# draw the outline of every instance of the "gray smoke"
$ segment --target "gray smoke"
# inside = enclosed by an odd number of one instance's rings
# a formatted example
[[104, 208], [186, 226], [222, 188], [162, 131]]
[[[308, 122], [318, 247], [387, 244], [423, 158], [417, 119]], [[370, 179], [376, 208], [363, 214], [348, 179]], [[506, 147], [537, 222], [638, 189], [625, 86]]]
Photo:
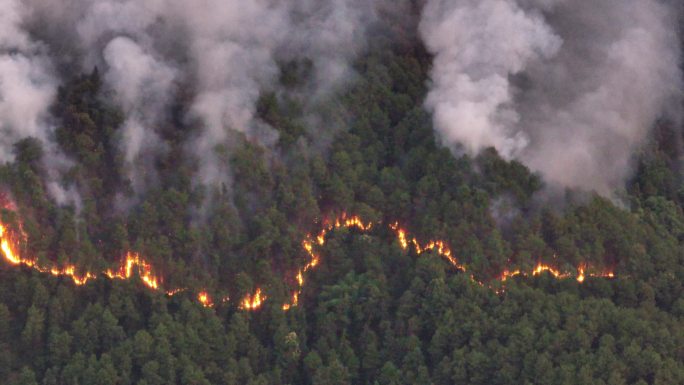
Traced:
[[[33, 81], [21, 84], [16, 103], [30, 99], [36, 119], [44, 115], [53, 96], [57, 77], [49, 69], [53, 67], [90, 71], [95, 65], [100, 68], [107, 86], [114, 94], [127, 117], [119, 141], [135, 190], [142, 190], [154, 179], [150, 160], [167, 149], [157, 133], [162, 125], [168, 124], [171, 104], [180, 91], [191, 96], [186, 121], [200, 124], [201, 133], [186, 146], [189, 154], [199, 159], [198, 182], [208, 184], [229, 183], [229, 169], [216, 150], [218, 146], [230, 149], [236, 142], [236, 133], [244, 134], [247, 139], [269, 146], [277, 140], [277, 132], [255, 118], [256, 103], [262, 90], [277, 88], [280, 61], [308, 58], [313, 64], [311, 100], [323, 98], [352, 76], [350, 62], [364, 47], [366, 27], [375, 20], [375, 0], [255, 0], [251, 1], [231, 0], [0, 0], [2, 6], [22, 8], [22, 12], [3, 12], [1, 17], [13, 19], [2, 23], [2, 39], [26, 51], [32, 65], [16, 64]], [[44, 81], [35, 80], [45, 71]], [[8, 114], [0, 119], [16, 119]]]
[[54, 96], [56, 83], [53, 74], [49, 58], [45, 55], [45, 47], [32, 41], [21, 27], [22, 18], [25, 10], [20, 0], [12, 1], [3, 0], [0, 4], [0, 128], [3, 132], [0, 136], [0, 145], [3, 151], [0, 155], [2, 161], [11, 160], [11, 146], [20, 139], [28, 136], [32, 136], [45, 141], [48, 135], [48, 129], [46, 125], [47, 110]]
[[366, 28], [377, 20], [377, 8], [380, 0], [300, 0], [290, 2], [290, 11], [292, 26], [292, 32], [279, 53], [283, 57], [293, 59], [302, 54], [313, 61], [315, 70], [313, 82], [314, 86], [314, 94], [307, 97], [317, 98], [327, 94], [341, 82], [354, 76], [350, 66], [350, 60], [359, 54], [366, 46]]
[[434, 115], [434, 124], [443, 142], [456, 151], [465, 151], [473, 154], [486, 147], [494, 146], [504, 157], [519, 159], [554, 185], [593, 190], [610, 197], [629, 174], [631, 157], [646, 138], [655, 121], [673, 107], [681, 96], [680, 48], [677, 33], [677, 12], [671, 3], [655, 0], [429, 0], [424, 8], [420, 25], [420, 33], [427, 47], [435, 56], [426, 106]]
[[59, 204], [73, 204], [80, 208], [80, 199], [72, 188], [64, 188], [60, 182], [60, 175], [72, 165], [57, 149], [51, 139], [55, 128], [49, 121], [48, 109], [53, 100], [58, 82], [46, 46], [39, 42], [33, 41], [24, 29], [22, 23], [28, 12], [25, 3], [19, 0], [1, 0], [0, 5], [0, 161], [4, 162], [13, 161], [12, 146], [21, 139], [32, 136], [44, 143], [47, 188]]
[[[150, 168], [144, 158], [161, 151], [164, 147], [155, 133], [159, 125], [164, 124], [172, 98], [182, 83], [194, 93], [187, 119], [198, 119], [202, 127], [202, 134], [187, 146], [190, 154], [199, 158], [200, 164], [199, 178], [202, 183], [227, 182], [228, 173], [215, 152], [215, 146], [227, 142], [231, 130], [249, 135], [260, 131], [253, 131], [255, 104], [263, 84], [274, 79], [278, 70], [272, 55], [287, 27], [284, 12], [266, 1], [249, 2], [208, 0], [190, 2], [181, 0], [123, 1], [86, 0], [77, 2], [82, 13], [73, 21], [80, 43], [85, 68], [100, 65], [105, 68], [105, 81], [115, 91], [127, 117], [121, 141], [127, 163], [134, 171], [132, 177], [135, 188], [141, 189], [145, 185], [135, 174], [151, 175]], [[263, 135], [251, 139], [259, 140]]]
[[166, 105], [170, 100], [174, 80], [176, 76], [176, 71], [146, 52], [132, 40], [124, 37], [117, 37], [109, 42], [102, 53], [108, 69], [104, 77], [105, 81], [116, 91], [116, 96], [127, 117], [123, 127], [122, 139], [124, 155], [126, 163], [129, 167], [136, 167], [131, 174], [132, 184], [137, 191], [145, 187], [144, 181], [140, 179], [142, 175], [150, 175], [144, 171], [150, 166], [140, 158], [146, 151], [161, 149], [160, 141], [153, 128], [158, 124], [157, 119], [163, 112]]

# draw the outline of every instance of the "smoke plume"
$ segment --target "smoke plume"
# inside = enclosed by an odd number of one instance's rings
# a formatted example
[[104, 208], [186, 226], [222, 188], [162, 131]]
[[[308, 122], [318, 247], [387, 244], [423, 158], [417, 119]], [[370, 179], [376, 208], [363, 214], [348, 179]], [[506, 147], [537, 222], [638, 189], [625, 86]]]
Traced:
[[199, 160], [198, 183], [213, 184], [230, 182], [229, 170], [215, 149], [220, 145], [227, 149], [235, 145], [236, 132], [267, 146], [275, 142], [278, 133], [255, 117], [256, 103], [263, 89], [277, 89], [280, 61], [308, 59], [313, 65], [307, 91], [313, 100], [323, 97], [352, 76], [350, 61], [364, 48], [366, 27], [375, 21], [376, 0], [258, 0], [250, 1], [228, 0], [2, 0], [0, 35], [2, 54], [0, 76], [13, 80], [3, 82], [2, 87], [15, 96], [1, 101], [3, 129], [13, 131], [3, 137], [3, 144], [10, 144], [20, 137], [31, 135], [47, 140], [46, 131], [39, 124], [53, 98], [60, 72], [73, 76], [74, 68], [87, 73], [96, 65], [126, 116], [120, 139], [120, 147], [135, 190], [142, 190], [154, 180], [153, 159], [168, 149], [158, 133], [162, 125], [169, 124], [171, 105], [180, 91], [190, 96], [185, 121], [191, 126], [200, 126], [200, 133], [186, 144], [188, 155]]
[[291, 33], [278, 55], [288, 59], [297, 59], [297, 56], [303, 56], [313, 61], [315, 71], [312, 81], [314, 85], [313, 92], [309, 97], [317, 98], [329, 92], [341, 82], [353, 76], [349, 61], [356, 56], [365, 48], [367, 28], [377, 20], [377, 8], [380, 0], [300, 0], [290, 2], [291, 24], [294, 26]]
[[80, 200], [73, 188], [64, 188], [60, 182], [60, 175], [72, 165], [58, 150], [52, 139], [55, 127], [50, 122], [48, 110], [53, 101], [58, 83], [53, 66], [45, 45], [32, 39], [24, 29], [22, 24], [28, 12], [25, 3], [19, 0], [2, 0], [0, 6], [0, 161], [4, 162], [13, 161], [13, 145], [22, 138], [33, 137], [44, 143], [44, 160], [46, 172], [46, 186], [58, 203], [80, 205]]
[[20, 0], [0, 2], [0, 128], [3, 132], [0, 136], [0, 145], [3, 151], [0, 155], [2, 161], [10, 160], [12, 145], [20, 139], [29, 135], [45, 141], [48, 137], [48, 128], [46, 122], [48, 108], [55, 94], [56, 86], [49, 58], [45, 55], [45, 47], [38, 43], [33, 42], [21, 27], [22, 19], [25, 9]]
[[494, 146], [504, 157], [519, 159], [554, 185], [591, 190], [610, 196], [629, 174], [631, 157], [647, 137], [654, 122], [677, 103], [681, 95], [680, 47], [677, 32], [677, 12], [671, 3], [655, 0], [608, 0], [599, 2], [584, 0], [428, 0], [421, 17], [420, 33], [428, 49], [435, 55], [426, 107], [433, 113], [435, 126], [443, 142], [456, 151], [465, 151], [473, 154], [486, 147]]

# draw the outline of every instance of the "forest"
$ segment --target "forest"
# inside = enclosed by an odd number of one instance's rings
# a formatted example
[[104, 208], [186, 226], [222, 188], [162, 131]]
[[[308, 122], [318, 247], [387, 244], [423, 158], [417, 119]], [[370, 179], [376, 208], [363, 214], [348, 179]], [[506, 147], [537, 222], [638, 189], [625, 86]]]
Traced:
[[157, 131], [168, 149], [152, 161], [158, 181], [142, 195], [137, 193], [117, 142], [125, 117], [97, 67], [71, 75], [60, 87], [50, 110], [57, 124], [54, 141], [72, 163], [62, 183], [79, 192], [79, 205], [58, 204], [49, 191], [45, 160], [50, 150], [38, 139], [27, 137], [13, 144], [14, 159], [0, 165], [1, 238], [22, 261], [11, 261], [4, 242], [0, 272], [0, 377], [9, 385], [59, 385], [360, 384], [377, 385], [422, 384], [684, 384], [684, 183], [681, 123], [664, 119], [654, 125], [649, 141], [633, 155], [634, 173], [616, 198], [570, 189], [550, 194], [543, 178], [518, 161], [505, 159], [493, 147], [474, 155], [455, 153], [441, 144], [424, 104], [432, 57], [414, 33], [398, 27], [373, 37], [366, 52], [354, 61], [355, 81], [313, 109], [324, 127], [312, 127], [305, 83], [312, 63], [302, 59], [279, 63], [278, 86], [261, 90], [256, 106], [257, 118], [277, 131], [277, 140], [268, 147], [237, 131], [230, 146], [217, 145], [215, 152], [230, 169], [230, 181], [213, 187], [195, 182], [200, 160], [189, 157], [185, 146], [202, 128], [199, 122], [183, 119], [186, 95], [179, 91], [170, 120]]

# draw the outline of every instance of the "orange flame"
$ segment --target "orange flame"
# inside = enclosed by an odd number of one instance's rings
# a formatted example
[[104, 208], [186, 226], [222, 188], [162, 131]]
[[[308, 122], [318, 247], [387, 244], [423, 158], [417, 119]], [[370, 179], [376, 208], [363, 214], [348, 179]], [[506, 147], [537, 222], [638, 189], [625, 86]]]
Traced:
[[247, 294], [243, 299], [240, 304], [241, 309], [249, 310], [253, 310], [257, 309], [261, 307], [263, 303], [267, 298], [265, 295], [262, 295], [261, 289], [257, 288], [254, 295]]
[[522, 274], [520, 270], [512, 270], [514, 271], [505, 270], [502, 274], [499, 279], [503, 282], [504, 282], [508, 279], [518, 275], [520, 275]]
[[174, 289], [168, 290], [166, 291], [166, 295], [170, 297], [175, 295], [188, 289], [182, 288], [176, 288]]
[[389, 226], [390, 228], [395, 231], [397, 238], [402, 249], [407, 250], [410, 244], [413, 246], [417, 254], [421, 254], [427, 251], [436, 251], [438, 255], [444, 258], [453, 266], [463, 271], [466, 271], [465, 266], [459, 263], [455, 257], [453, 257], [452, 252], [443, 240], [432, 240], [423, 245], [414, 237], [409, 240], [407, 236], [407, 231], [403, 229], [399, 226], [398, 222], [395, 222]]
[[406, 231], [400, 228], [398, 222], [394, 222], [394, 223], [390, 225], [390, 228], [396, 232], [399, 243], [402, 249], [406, 250], [408, 247], [408, 241], [406, 235]]
[[83, 285], [89, 280], [97, 278], [94, 274], [87, 272], [83, 275], [77, 275], [75, 265], [67, 265], [61, 269], [56, 267], [49, 268], [38, 266], [36, 260], [21, 257], [19, 253], [19, 239], [25, 239], [26, 235], [22, 232], [15, 234], [4, 225], [0, 223], [0, 249], [5, 259], [12, 265], [23, 265], [44, 273], [49, 273], [54, 276], [65, 276], [70, 278], [77, 285]]
[[548, 265], [546, 265], [541, 262], [537, 264], [532, 273], [533, 277], [539, 275], [544, 272], [548, 272], [549, 273], [556, 278], [566, 278], [570, 275], [567, 273], [563, 273], [556, 269]]
[[584, 265], [580, 265], [578, 268], [578, 273], [576, 279], [577, 281], [581, 283], [584, 282], [585, 278], [585, 271], [584, 273], [585, 268]]
[[[317, 266], [320, 262], [320, 256], [314, 252], [314, 245], [311, 239], [315, 239], [319, 246], [323, 246], [326, 240], [325, 238], [328, 232], [336, 228], [354, 228], [366, 232], [372, 228], [372, 223], [365, 223], [357, 216], [348, 217], [344, 212], [341, 217], [327, 223], [321, 231], [314, 237], [308, 235], [302, 244], [309, 257], [309, 261], [303, 268], [298, 271], [296, 276], [297, 288], [292, 294], [290, 302], [282, 305], [282, 310], [288, 310], [297, 305], [305, 282], [303, 274]], [[431, 240], [424, 244], [420, 243], [417, 238], [408, 236], [408, 232], [400, 226], [398, 222], [394, 222], [388, 225], [395, 233], [400, 246], [404, 251], [412, 246], [418, 255], [428, 251], [434, 251], [449, 262], [452, 266], [465, 272], [467, 271], [466, 266], [460, 263], [453, 255], [451, 250], [443, 240]], [[529, 274], [518, 269], [512, 270], [504, 270], [498, 278], [502, 283], [515, 276], [536, 276], [546, 272], [558, 279], [564, 279], [570, 277], [571, 273], [563, 272], [549, 265], [539, 262]], [[615, 277], [612, 272], [606, 272], [599, 274], [585, 274], [586, 266], [582, 265], [577, 270], [576, 280], [580, 283], [584, 282], [586, 276], [611, 278]], [[483, 287], [484, 283], [477, 280], [471, 273], [470, 280]], [[504, 289], [496, 289], [498, 293], [503, 293]]]
[[198, 294], [198, 301], [205, 307], [213, 307], [213, 302], [211, 298], [206, 291], [203, 291]]
[[[373, 227], [373, 223], [363, 221], [359, 216], [349, 216], [345, 213], [331, 222], [326, 222], [318, 234], [305, 236], [302, 245], [307, 254], [308, 262], [298, 270], [295, 279], [297, 286], [292, 293], [290, 302], [282, 305], [283, 311], [299, 304], [299, 299], [305, 283], [304, 274], [320, 265], [320, 256], [314, 249], [314, 244], [324, 246], [326, 242], [326, 234], [337, 228], [354, 228], [363, 232], [369, 232]], [[19, 251], [23, 241], [27, 238], [19, 225], [19, 230], [11, 230], [4, 224], [0, 222], [0, 250], [5, 260], [12, 265], [23, 265], [51, 275], [68, 277], [77, 285], [85, 285], [88, 281], [96, 279], [98, 275], [90, 272], [79, 275], [75, 266], [68, 264], [61, 268], [39, 266], [36, 259], [22, 257]], [[161, 276], [155, 274], [152, 265], [137, 253], [128, 251], [117, 270], [108, 269], [102, 273], [111, 279], [129, 279], [136, 274], [145, 286], [153, 290], [160, 289]], [[433, 250], [453, 266], [465, 272], [467, 271], [466, 266], [458, 262], [445, 242], [441, 240], [432, 240], [422, 245], [415, 237], [409, 237], [407, 231], [401, 228], [397, 221], [388, 226], [395, 232], [400, 246], [404, 251], [412, 246], [418, 255]], [[529, 274], [518, 269], [503, 271], [498, 278], [501, 282], [518, 275], [525, 276], [536, 276], [546, 272], [559, 279], [569, 278], [571, 274], [540, 262]], [[258, 287], [253, 295], [246, 295], [239, 304], [239, 308], [246, 310], [259, 309], [267, 298]], [[584, 263], [577, 268], [575, 279], [581, 284], [588, 277], [615, 278], [615, 274], [610, 270], [592, 274]], [[213, 307], [214, 303], [206, 291], [202, 290], [198, 294], [197, 299], [204, 307]], [[188, 289], [176, 288], [164, 291], [169, 297]], [[471, 281], [484, 286], [482, 282], [477, 281], [471, 273]], [[230, 298], [222, 297], [221, 302], [227, 302]], [[497, 289], [497, 292], [502, 293], [504, 289]], [[5, 208], [13, 206], [5, 204]]]
[[135, 268], [143, 284], [150, 288], [155, 290], [159, 288], [159, 280], [152, 272], [152, 268], [151, 264], [141, 258], [139, 254], [131, 252], [128, 252], [123, 262], [117, 271], [112, 271], [110, 268], [103, 273], [111, 279], [128, 279], [132, 277], [134, 269]]
[[[69, 278], [78, 286], [86, 284], [88, 281], [96, 279], [98, 275], [92, 272], [78, 273], [75, 265], [69, 264], [62, 267], [54, 266], [50, 267], [40, 266], [35, 259], [25, 258], [20, 255], [20, 241], [27, 238], [21, 229], [17, 231], [10, 230], [5, 224], [0, 223], [0, 250], [4, 259], [12, 265], [23, 265], [34, 269], [40, 272]], [[118, 268], [105, 270], [102, 274], [111, 279], [127, 280], [137, 274], [144, 286], [154, 290], [160, 289], [161, 278], [154, 274], [153, 266], [136, 252], [127, 252]], [[214, 305], [206, 291], [201, 291], [198, 296], [199, 301], [203, 306], [210, 307]], [[188, 289], [182, 288], [176, 288], [164, 291], [169, 297]], [[221, 301], [226, 302], [227, 296]]]
[[[334, 223], [334, 228], [356, 228], [362, 231], [368, 231], [372, 228], [373, 224], [369, 222], [370, 223], [364, 223], [361, 218], [357, 216], [347, 217], [347, 213], [342, 213], [341, 217], [337, 218]], [[322, 235], [325, 235], [324, 231]]]
[[4, 225], [0, 225], [0, 237], [2, 237], [2, 240], [0, 244], [0, 248], [2, 251], [5, 258], [10, 264], [17, 265], [22, 264], [26, 265], [30, 267], [34, 265], [34, 262], [29, 260], [24, 260], [18, 256], [15, 250], [18, 248], [12, 236], [8, 232]]

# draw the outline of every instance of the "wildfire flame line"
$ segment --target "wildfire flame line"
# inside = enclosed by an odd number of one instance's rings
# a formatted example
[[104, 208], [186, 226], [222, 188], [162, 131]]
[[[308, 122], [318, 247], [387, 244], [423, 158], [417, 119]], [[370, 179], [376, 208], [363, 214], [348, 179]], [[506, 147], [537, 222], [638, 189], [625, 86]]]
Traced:
[[[139, 254], [131, 251], [127, 252], [117, 269], [108, 269], [100, 274], [89, 272], [78, 274], [76, 265], [68, 264], [61, 268], [56, 266], [48, 267], [39, 265], [37, 259], [23, 257], [20, 253], [22, 243], [27, 239], [20, 225], [18, 232], [0, 221], [0, 250], [5, 260], [10, 264], [16, 266], [23, 265], [43, 273], [70, 278], [78, 287], [103, 275], [111, 279], [127, 280], [137, 275], [145, 287], [156, 291], [161, 289], [162, 276], [156, 274], [152, 265]], [[365, 222], [358, 216], [348, 216], [344, 213], [331, 221], [325, 221], [320, 231], [316, 235], [308, 234], [302, 242], [302, 246], [307, 255], [308, 261], [295, 275], [296, 287], [292, 293], [289, 302], [282, 305], [282, 310], [288, 310], [297, 305], [305, 284], [305, 274], [319, 265], [321, 260], [320, 254], [316, 252], [315, 247], [325, 246], [327, 234], [336, 229], [351, 228], [366, 233], [373, 229], [374, 223]], [[388, 226], [395, 234], [400, 247], [405, 251], [412, 247], [418, 255], [432, 250], [445, 259], [455, 268], [467, 272], [466, 266], [457, 260], [446, 243], [441, 240], [431, 240], [425, 243], [420, 243], [417, 238], [409, 236], [406, 230], [400, 227], [397, 221]], [[590, 273], [586, 264], [580, 265], [575, 273], [561, 271], [551, 266], [539, 262], [530, 273], [519, 270], [504, 270], [497, 279], [502, 282], [516, 276], [537, 276], [545, 272], [558, 279], [574, 277], [580, 284], [588, 277], [602, 277], [613, 278], [614, 274], [609, 271], [598, 273]], [[268, 298], [258, 286], [253, 294], [246, 294], [237, 307], [244, 310], [254, 310], [260, 308]], [[198, 302], [207, 308], [216, 305], [206, 290], [201, 290], [197, 295]], [[172, 296], [188, 289], [182, 288], [174, 288], [164, 291], [165, 295]], [[471, 274], [471, 280], [480, 285], [485, 286]], [[224, 296], [220, 302], [226, 302], [230, 299]]]
[[[48, 273], [54, 276], [69, 278], [76, 286], [81, 286], [92, 280], [97, 279], [99, 275], [92, 272], [78, 273], [75, 265], [69, 264], [62, 267], [54, 266], [49, 267], [40, 265], [36, 259], [20, 256], [21, 244], [27, 238], [20, 226], [18, 231], [10, 230], [7, 225], [0, 223], [0, 250], [4, 259], [12, 265], [28, 267], [43, 273]], [[107, 269], [101, 274], [111, 279], [127, 280], [137, 275], [144, 286], [154, 290], [160, 290], [161, 277], [155, 274], [152, 265], [135, 252], [127, 252], [117, 269]], [[177, 288], [165, 292], [169, 297], [187, 289]]]
[[[373, 226], [371, 222], [366, 223], [358, 216], [347, 217], [344, 212], [341, 217], [325, 224], [317, 235], [308, 235], [302, 243], [304, 249], [308, 254], [309, 262], [297, 272], [296, 278], [297, 284], [296, 290], [292, 293], [290, 302], [283, 305], [282, 310], [288, 310], [298, 305], [305, 281], [303, 274], [317, 266], [321, 259], [319, 254], [314, 251], [314, 240], [320, 247], [326, 243], [326, 235], [335, 228], [354, 228], [362, 232], [369, 232]], [[407, 250], [412, 247], [419, 255], [432, 250], [445, 259], [454, 267], [464, 272], [468, 271], [465, 265], [459, 262], [454, 256], [451, 250], [443, 240], [432, 240], [421, 244], [417, 238], [408, 236], [407, 231], [401, 227], [397, 221], [388, 226], [395, 233], [397, 241], [403, 250]], [[551, 274], [554, 278], [561, 279], [573, 277], [573, 272], [563, 272], [549, 265], [539, 262], [529, 274], [520, 270], [505, 270], [497, 279], [502, 282], [515, 276], [538, 276], [545, 272]], [[587, 276], [595, 277], [614, 278], [614, 273], [610, 271], [595, 273], [587, 273], [587, 265], [583, 264], [578, 267], [574, 276], [578, 283], [583, 283]], [[485, 283], [479, 281], [471, 274], [470, 279], [475, 283], [484, 287]]]
[[[104, 274], [111, 279], [128, 279], [132, 277], [135, 268], [142, 282], [148, 287], [155, 290], [159, 288], [159, 280], [152, 272], [152, 266], [144, 260], [137, 253], [127, 252], [124, 262], [117, 271], [106, 270]], [[167, 293], [175, 292], [177, 290], [172, 290]]]
[[[22, 243], [28, 238], [21, 227], [17, 230], [11, 230], [9, 226], [0, 222], [0, 250], [5, 260], [15, 266], [25, 266], [43, 273], [48, 273], [54, 276], [66, 277], [78, 286], [85, 285], [88, 281], [97, 279], [100, 274], [90, 272], [78, 274], [75, 265], [68, 264], [60, 268], [55, 266], [49, 267], [41, 266], [36, 259], [23, 257], [20, 252]], [[141, 257], [139, 253], [128, 251], [116, 269], [108, 269], [100, 273], [110, 279], [127, 280], [137, 275], [143, 285], [148, 288], [157, 291], [161, 290], [162, 277], [156, 274], [151, 263]], [[266, 298], [258, 288], [253, 300], [248, 294], [240, 307], [249, 310], [257, 309]], [[214, 302], [206, 290], [201, 290], [197, 295], [197, 300], [205, 307], [214, 307]], [[173, 288], [163, 292], [168, 296], [173, 296], [188, 289], [185, 288]], [[227, 296], [221, 299], [221, 303], [229, 302]]]

